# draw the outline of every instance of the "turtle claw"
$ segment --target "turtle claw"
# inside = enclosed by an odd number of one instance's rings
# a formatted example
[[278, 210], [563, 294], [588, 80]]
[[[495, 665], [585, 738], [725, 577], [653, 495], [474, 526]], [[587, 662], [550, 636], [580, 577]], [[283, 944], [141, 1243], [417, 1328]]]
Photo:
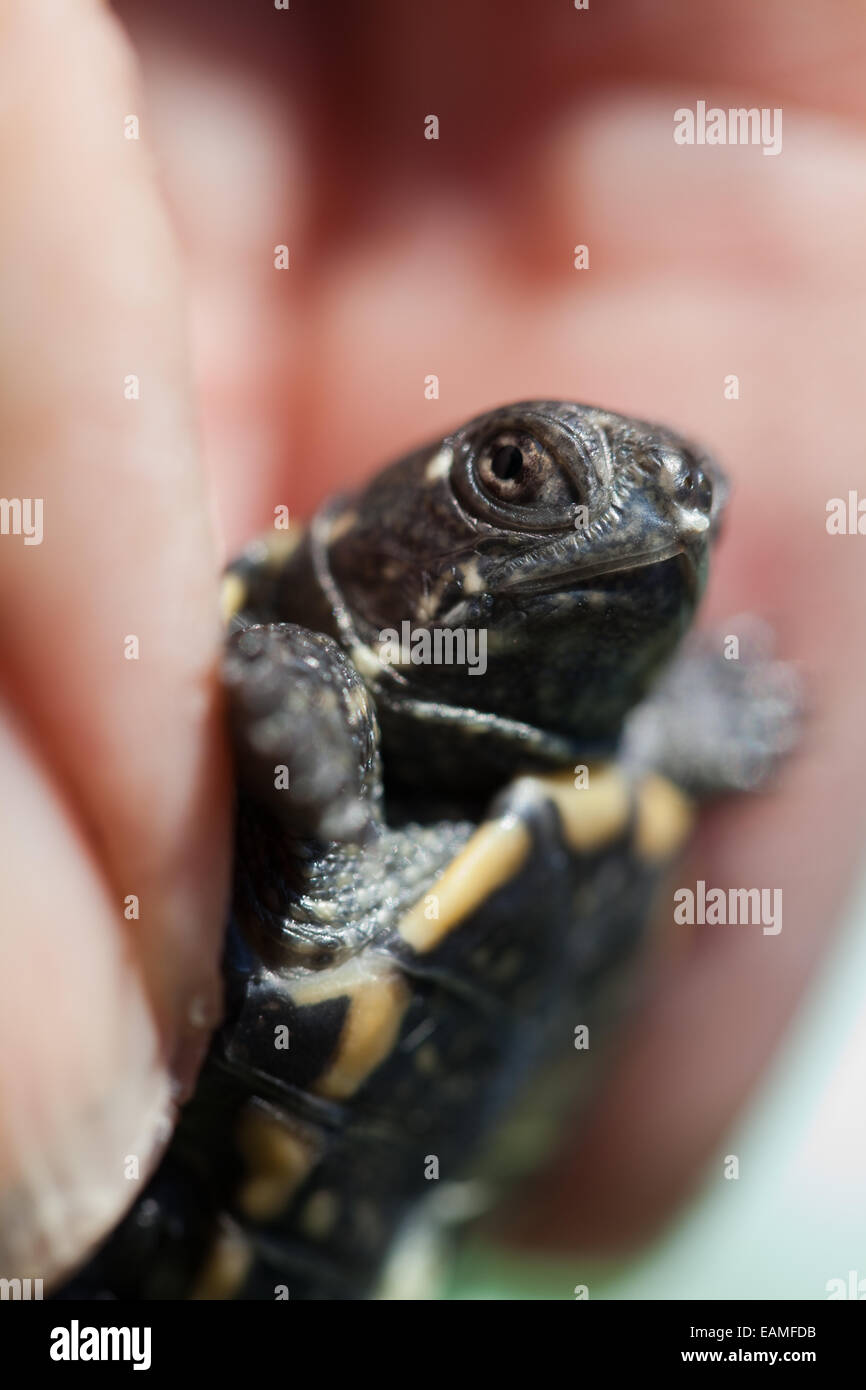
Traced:
[[381, 789], [375, 716], [359, 676], [333, 640], [286, 622], [234, 628], [228, 637], [223, 662], [223, 682], [227, 693], [239, 778], [248, 796], [267, 809], [291, 837], [367, 844], [381, 823]]
[[775, 636], [765, 621], [743, 614], [710, 631], [699, 633], [688, 643], [666, 677], [626, 721], [622, 754], [631, 766], [659, 771], [691, 793], [701, 797], [758, 790], [772, 779], [778, 765], [798, 743], [805, 705], [802, 680], [794, 666], [774, 658]]

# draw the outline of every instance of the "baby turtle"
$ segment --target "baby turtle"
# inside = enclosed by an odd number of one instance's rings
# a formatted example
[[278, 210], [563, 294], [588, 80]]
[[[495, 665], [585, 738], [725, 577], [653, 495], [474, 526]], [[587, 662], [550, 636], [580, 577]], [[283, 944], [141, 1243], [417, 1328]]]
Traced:
[[727, 490], [721, 472], [704, 454], [666, 429], [586, 406], [541, 400], [490, 411], [381, 472], [359, 495], [328, 504], [306, 529], [253, 545], [227, 573], [224, 675], [238, 766], [237, 867], [225, 953], [226, 1015], [164, 1161], [130, 1214], [63, 1296], [338, 1299], [417, 1294], [401, 1252], [430, 1215], [477, 1208], [528, 1165], [567, 1101], [584, 1088], [589, 1056], [575, 1041], [610, 1026], [640, 955], [655, 889], [688, 835], [698, 798], [759, 787], [792, 742], [797, 702], [790, 674], [758, 639], [731, 661], [713, 635], [680, 646], [702, 593]]

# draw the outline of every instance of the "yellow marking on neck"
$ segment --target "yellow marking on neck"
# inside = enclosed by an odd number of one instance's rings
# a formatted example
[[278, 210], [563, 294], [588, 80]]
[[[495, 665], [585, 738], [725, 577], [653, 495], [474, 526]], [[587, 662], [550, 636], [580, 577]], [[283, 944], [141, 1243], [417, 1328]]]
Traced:
[[224, 1220], [224, 1224], [215, 1236], [208, 1253], [195, 1281], [189, 1296], [192, 1301], [219, 1301], [232, 1299], [245, 1280], [253, 1260], [253, 1246], [237, 1225]]
[[650, 774], [641, 781], [637, 792], [636, 850], [642, 859], [652, 862], [664, 860], [677, 853], [690, 833], [694, 823], [694, 806], [690, 799], [668, 779], [656, 774]]
[[566, 841], [571, 848], [581, 853], [591, 853], [611, 843], [627, 829], [632, 803], [632, 794], [628, 781], [621, 771], [610, 763], [590, 766], [587, 785], [581, 788], [575, 787], [571, 771], [541, 776], [532, 775], [518, 779], [517, 785], [529, 785], [553, 802], [559, 813]]
[[[305, 532], [305, 527], [291, 522], [288, 528], [259, 536], [246, 547], [238, 560], [252, 563], [253, 573], [258, 570], [274, 574], [284, 565], [297, 548]], [[223, 621], [227, 625], [233, 616], [242, 609], [247, 600], [249, 591], [247, 582], [238, 571], [230, 567], [222, 576], [220, 590], [220, 609]]]
[[[426, 895], [408, 911], [399, 925], [400, 936], [419, 953], [432, 950], [449, 932], [474, 911], [487, 897], [513, 878], [523, 865], [530, 851], [531, 839], [528, 829], [516, 816], [507, 815], [498, 819], [482, 823], [459, 854], [450, 863]], [[438, 917], [429, 918], [425, 911], [430, 894], [438, 900]]]
[[447, 445], [441, 447], [429, 460], [425, 469], [425, 480], [432, 483], [447, 477], [450, 471], [454, 459], [453, 449]]
[[292, 998], [300, 1006], [348, 996], [349, 1004], [336, 1051], [328, 1067], [310, 1087], [314, 1092], [330, 1099], [343, 1100], [354, 1094], [360, 1086], [391, 1052], [399, 1034], [400, 1026], [410, 999], [410, 991], [405, 981], [386, 958], [371, 952], [364, 952], [353, 959], [331, 969], [320, 970], [291, 983]]
[[239, 558], [250, 565], [252, 573], [264, 572], [270, 575], [276, 575], [296, 551], [306, 533], [306, 526], [291, 521], [287, 527], [279, 529], [275, 528], [258, 535], [244, 550]]
[[375, 681], [381, 677], [382, 673], [388, 667], [380, 659], [372, 648], [356, 640], [351, 646], [350, 653], [353, 664], [364, 679]]
[[242, 1213], [256, 1221], [270, 1220], [284, 1211], [294, 1193], [313, 1168], [318, 1158], [317, 1146], [312, 1136], [293, 1129], [259, 1103], [251, 1102], [241, 1112], [236, 1136], [238, 1148], [247, 1166], [248, 1176], [239, 1190], [237, 1201]]
[[469, 594], [478, 594], [485, 591], [485, 583], [481, 576], [477, 557], [474, 557], [462, 565], [462, 584], [463, 592]]
[[303, 1233], [313, 1240], [322, 1240], [330, 1234], [336, 1222], [339, 1212], [339, 1205], [334, 1193], [326, 1189], [320, 1189], [312, 1194], [301, 1212], [300, 1223]]
[[239, 575], [230, 571], [222, 577], [220, 591], [220, 609], [223, 622], [226, 626], [235, 614], [241, 610], [246, 599], [247, 591], [246, 585]]
[[358, 514], [356, 510], [349, 508], [336, 515], [330, 526], [328, 537], [329, 544], [334, 542], [350, 531], [358, 520]]
[[273, 574], [280, 569], [296, 550], [305, 534], [306, 528], [303, 524], [292, 522], [286, 528], [265, 533], [259, 539], [259, 543], [264, 550], [263, 567]]

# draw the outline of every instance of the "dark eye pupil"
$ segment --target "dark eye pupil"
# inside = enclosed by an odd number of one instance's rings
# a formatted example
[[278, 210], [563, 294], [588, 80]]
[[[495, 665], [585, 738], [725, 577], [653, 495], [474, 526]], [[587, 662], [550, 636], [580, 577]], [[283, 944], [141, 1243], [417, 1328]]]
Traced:
[[521, 450], [513, 445], [504, 445], [496, 450], [491, 459], [491, 469], [494, 475], [501, 480], [512, 480], [518, 476], [523, 467], [523, 456]]

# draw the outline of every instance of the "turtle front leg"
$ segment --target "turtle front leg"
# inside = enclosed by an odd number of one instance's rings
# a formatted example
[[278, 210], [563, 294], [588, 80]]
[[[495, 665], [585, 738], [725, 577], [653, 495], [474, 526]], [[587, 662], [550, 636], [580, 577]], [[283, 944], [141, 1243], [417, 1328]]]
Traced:
[[287, 622], [240, 627], [227, 638], [223, 663], [223, 680], [227, 694], [239, 783], [250, 798], [271, 813], [291, 838], [360, 843], [376, 836], [382, 826], [382, 790], [375, 716], [364, 682], [333, 639]]
[[798, 742], [804, 704], [801, 681], [794, 667], [774, 658], [772, 632], [766, 624], [751, 616], [734, 618], [715, 630], [690, 638], [666, 676], [626, 721], [623, 744], [624, 759], [633, 769], [658, 771], [692, 795], [702, 797], [757, 790], [770, 780], [777, 766]]

